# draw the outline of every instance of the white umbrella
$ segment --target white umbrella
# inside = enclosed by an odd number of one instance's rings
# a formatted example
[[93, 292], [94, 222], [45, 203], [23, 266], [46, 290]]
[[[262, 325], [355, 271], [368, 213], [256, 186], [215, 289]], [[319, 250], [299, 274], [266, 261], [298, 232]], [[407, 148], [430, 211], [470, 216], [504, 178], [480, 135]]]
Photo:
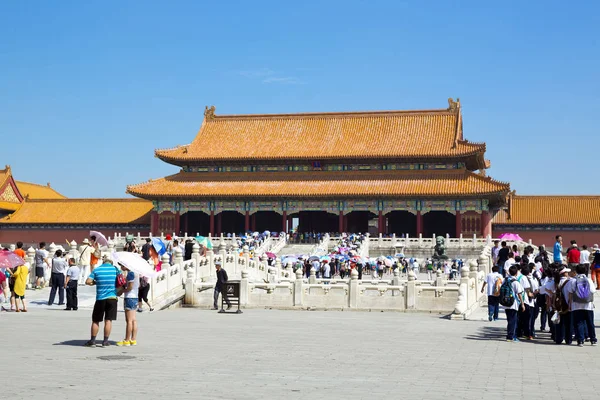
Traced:
[[146, 277], [153, 277], [158, 275], [158, 272], [153, 270], [153, 267], [145, 260], [139, 254], [130, 252], [115, 252], [112, 254], [113, 262], [121, 264], [129, 270]]
[[91, 230], [90, 232], [90, 236], [95, 236], [96, 238], [96, 242], [101, 246], [108, 246], [108, 242], [106, 237], [101, 233], [100, 232]]

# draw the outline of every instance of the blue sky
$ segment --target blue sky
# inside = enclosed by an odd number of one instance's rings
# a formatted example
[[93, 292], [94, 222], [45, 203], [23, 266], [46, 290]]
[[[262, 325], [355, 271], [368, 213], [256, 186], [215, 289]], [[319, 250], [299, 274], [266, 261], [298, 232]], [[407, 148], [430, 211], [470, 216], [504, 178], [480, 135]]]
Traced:
[[48, 183], [69, 197], [125, 197], [125, 186], [177, 172], [178, 168], [154, 159], [153, 150], [189, 143], [198, 132], [205, 105], [216, 105], [218, 114], [445, 108], [448, 96], [462, 98], [465, 138], [486, 143], [492, 167], [487, 173], [498, 180], [507, 181], [521, 194], [600, 194], [595, 183], [600, 142], [600, 2], [520, 1], [491, 2], [477, 1], [305, 1], [301, 2], [263, 1], [37, 1], [0, 3], [0, 138], [0, 165], [10, 164], [17, 179], [40, 183]]

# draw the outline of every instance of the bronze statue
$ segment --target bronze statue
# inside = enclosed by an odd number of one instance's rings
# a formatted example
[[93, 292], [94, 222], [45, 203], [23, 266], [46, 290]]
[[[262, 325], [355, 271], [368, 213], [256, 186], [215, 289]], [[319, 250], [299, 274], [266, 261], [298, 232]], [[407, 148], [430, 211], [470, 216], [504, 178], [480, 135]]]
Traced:
[[437, 236], [436, 239], [436, 244], [434, 248], [434, 254], [432, 257], [433, 260], [439, 262], [443, 260], [448, 260], [448, 256], [445, 253], [445, 238], [442, 236]]

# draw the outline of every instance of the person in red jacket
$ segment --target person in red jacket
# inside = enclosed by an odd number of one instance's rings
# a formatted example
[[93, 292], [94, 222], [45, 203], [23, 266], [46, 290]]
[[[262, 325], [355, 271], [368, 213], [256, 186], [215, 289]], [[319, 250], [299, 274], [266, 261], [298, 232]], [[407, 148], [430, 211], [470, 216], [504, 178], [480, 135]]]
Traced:
[[578, 248], [576, 241], [572, 240], [574, 241], [571, 241], [571, 246], [567, 252], [567, 260], [569, 267], [574, 267], [580, 264], [580, 251]]

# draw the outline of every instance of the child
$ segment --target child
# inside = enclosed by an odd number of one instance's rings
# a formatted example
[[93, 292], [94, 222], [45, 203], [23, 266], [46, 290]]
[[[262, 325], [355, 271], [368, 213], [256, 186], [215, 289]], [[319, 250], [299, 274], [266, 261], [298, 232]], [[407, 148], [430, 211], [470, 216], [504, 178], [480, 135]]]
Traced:
[[[14, 290], [15, 298], [15, 304], [16, 312], [27, 312], [25, 300], [25, 293], [26, 283], [29, 271], [29, 263], [27, 263], [18, 267], [17, 268], [13, 275], [15, 282]], [[19, 307], [19, 299], [21, 300], [22, 308], [20, 311]]]

